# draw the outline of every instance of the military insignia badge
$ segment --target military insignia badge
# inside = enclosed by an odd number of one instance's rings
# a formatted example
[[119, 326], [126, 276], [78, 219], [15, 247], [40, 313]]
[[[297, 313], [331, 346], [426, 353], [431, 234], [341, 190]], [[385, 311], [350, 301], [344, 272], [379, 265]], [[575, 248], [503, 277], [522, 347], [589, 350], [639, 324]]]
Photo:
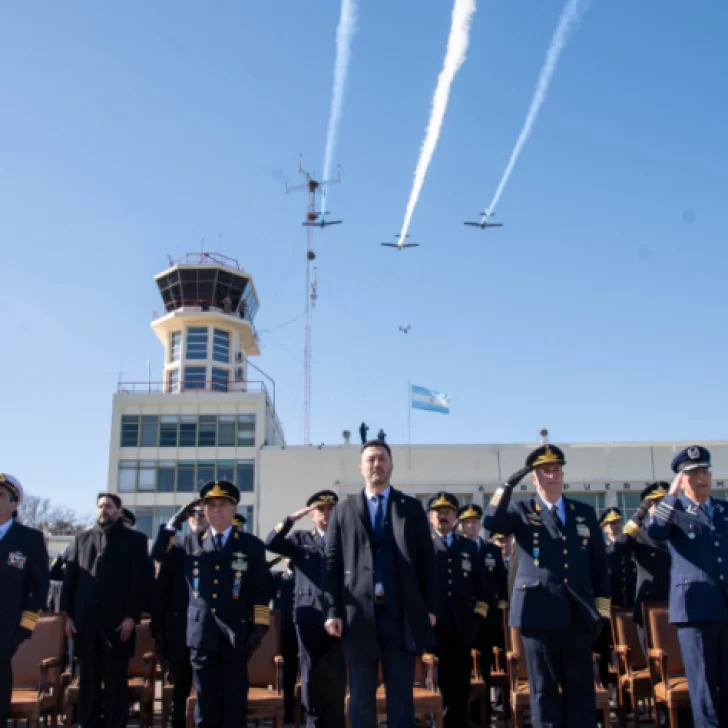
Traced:
[[472, 568], [472, 565], [469, 560], [466, 560], [465, 557], [462, 561], [462, 568], [463, 572], [470, 572]]
[[27, 557], [22, 553], [18, 551], [14, 552], [9, 552], [8, 558], [7, 565], [16, 568], [20, 569], [24, 569], [26, 564]]
[[580, 523], [584, 521], [586, 519], [583, 517], [576, 516], [576, 521]]
[[247, 571], [248, 566], [247, 562], [243, 559], [235, 559], [231, 564], [233, 571], [240, 572]]
[[496, 563], [495, 559], [491, 556], [487, 556], [485, 559], [485, 564], [487, 568], [492, 569], [495, 567]]
[[693, 446], [693, 447], [688, 448], [687, 453], [688, 457], [692, 460], [696, 460], [699, 459], [700, 455], [700, 451], [698, 447]]
[[581, 524], [577, 524], [577, 532], [580, 538], [588, 538], [590, 534], [589, 527], [585, 525], [580, 523]]

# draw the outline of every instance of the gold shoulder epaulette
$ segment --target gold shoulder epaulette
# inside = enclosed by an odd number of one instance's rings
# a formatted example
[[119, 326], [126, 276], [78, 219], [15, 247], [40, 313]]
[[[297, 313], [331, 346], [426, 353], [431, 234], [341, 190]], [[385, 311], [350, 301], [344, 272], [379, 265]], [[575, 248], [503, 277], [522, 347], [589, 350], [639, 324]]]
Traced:
[[31, 631], [35, 629], [40, 616], [40, 612], [35, 612], [26, 610], [22, 612], [20, 626]]
[[623, 529], [623, 533], [625, 533], [628, 537], [635, 538], [640, 531], [640, 527], [634, 520], [630, 520]]

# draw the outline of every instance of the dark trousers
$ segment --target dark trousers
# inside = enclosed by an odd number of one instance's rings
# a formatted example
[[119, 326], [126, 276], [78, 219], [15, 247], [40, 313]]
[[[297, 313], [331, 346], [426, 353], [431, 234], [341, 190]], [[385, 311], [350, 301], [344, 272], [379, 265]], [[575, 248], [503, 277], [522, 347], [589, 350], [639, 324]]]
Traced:
[[444, 721], [445, 728], [467, 728], [468, 723], [467, 714], [467, 706], [470, 688], [472, 662], [471, 653], [471, 641], [458, 629], [443, 630], [435, 630], [438, 664], [438, 672], [439, 686], [443, 699], [443, 705], [446, 711]]
[[192, 667], [190, 663], [189, 652], [185, 657], [169, 661], [169, 667], [172, 679], [173, 687], [173, 705], [172, 728], [185, 728], [186, 724], [186, 702], [191, 692], [192, 678]]
[[642, 648], [643, 654], [648, 664], [649, 662], [647, 655], [647, 649], [645, 633], [643, 625], [637, 624], [637, 629], [639, 642]]
[[598, 636], [594, 641], [594, 650], [599, 656], [599, 674], [602, 685], [606, 688], [608, 683], [609, 672], [609, 668], [612, 663], [612, 654], [613, 650], [611, 629], [609, 623], [605, 621], [603, 625], [602, 630]]
[[0, 727], [5, 728], [11, 700], [13, 680], [11, 663], [13, 651], [8, 644], [0, 648]]
[[193, 680], [197, 694], [197, 706], [195, 714], [195, 724], [197, 728], [238, 728], [247, 724], [248, 678], [246, 652], [243, 648], [234, 649], [221, 633], [219, 640], [218, 649], [212, 653], [191, 648], [190, 652]]
[[714, 728], [728, 726], [728, 623], [704, 623], [691, 625], [678, 625], [678, 634], [688, 685], [695, 728]]
[[345, 728], [344, 706], [346, 689], [346, 668], [340, 639], [330, 637], [321, 625], [297, 625], [300, 661], [302, 694], [302, 704], [306, 712], [306, 728]]
[[284, 713], [284, 722], [289, 723], [294, 722], [295, 712], [295, 688], [298, 676], [299, 666], [299, 653], [298, 640], [295, 631], [291, 628], [290, 633], [284, 632], [282, 640], [282, 656], [284, 660], [283, 673]]
[[103, 714], [106, 728], [124, 728], [128, 720], [129, 707], [128, 684], [128, 667], [129, 657], [124, 654], [118, 654], [109, 650], [105, 639], [97, 634], [96, 638], [83, 643], [78, 655], [79, 661], [79, 690], [77, 712], [78, 721], [82, 728], [98, 728]]
[[592, 653], [593, 633], [589, 632], [580, 622], [573, 622], [570, 631], [522, 629], [531, 696], [531, 721], [533, 728], [596, 728], [596, 700]]
[[382, 665], [387, 701], [387, 728], [414, 728], [414, 710], [413, 693], [415, 662], [415, 655], [406, 650], [404, 642], [404, 629], [401, 621], [392, 619], [385, 607], [376, 606], [376, 613], [380, 658], [358, 662], [349, 662], [349, 679], [351, 728], [377, 728], [376, 693], [378, 682], [378, 669], [380, 660]]

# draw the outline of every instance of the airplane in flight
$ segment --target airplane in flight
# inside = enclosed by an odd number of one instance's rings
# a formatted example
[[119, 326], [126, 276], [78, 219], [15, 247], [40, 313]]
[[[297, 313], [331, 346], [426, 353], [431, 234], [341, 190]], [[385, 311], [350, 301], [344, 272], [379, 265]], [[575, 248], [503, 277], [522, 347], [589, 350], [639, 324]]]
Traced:
[[399, 331], [403, 332], [404, 334], [408, 334], [409, 330], [410, 330], [411, 326], [409, 323], [408, 325], [404, 327], [400, 325], [399, 327]]
[[[404, 248], [420, 247], [418, 243], [406, 243], [400, 240], [396, 243], [388, 242], [382, 242], [381, 245], [385, 247], [397, 248], [399, 252]], [[394, 236], [399, 239], [402, 235], [398, 234]], [[404, 237], [410, 237], [408, 234]]]
[[331, 225], [341, 224], [344, 222], [339, 220], [327, 221], [321, 213], [309, 213], [307, 216], [307, 221], [302, 223], [303, 226], [324, 228]]
[[491, 227], [499, 227], [503, 226], [503, 223], [491, 223], [487, 222], [487, 218], [493, 215], [487, 211], [479, 213], [483, 219], [479, 222], [464, 222], [464, 225], [469, 226], [477, 227], [481, 229], [485, 229]]

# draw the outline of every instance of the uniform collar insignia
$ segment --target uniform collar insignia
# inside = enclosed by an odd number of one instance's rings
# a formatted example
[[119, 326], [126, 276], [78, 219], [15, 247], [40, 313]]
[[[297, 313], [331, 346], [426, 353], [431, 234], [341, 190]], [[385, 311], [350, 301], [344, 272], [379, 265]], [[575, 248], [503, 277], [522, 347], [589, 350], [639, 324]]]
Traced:
[[540, 511], [541, 509], [540, 505], [537, 501], [535, 504], [535, 509], [536, 511]]
[[577, 516], [576, 519], [577, 522], [583, 522], [585, 519], [585, 517], [583, 517]]
[[569, 504], [571, 511], [575, 510], [575, 505], [572, 503]]
[[239, 535], [238, 531], [235, 531], [233, 534], [233, 538], [236, 539], [240, 538], [239, 537]]

